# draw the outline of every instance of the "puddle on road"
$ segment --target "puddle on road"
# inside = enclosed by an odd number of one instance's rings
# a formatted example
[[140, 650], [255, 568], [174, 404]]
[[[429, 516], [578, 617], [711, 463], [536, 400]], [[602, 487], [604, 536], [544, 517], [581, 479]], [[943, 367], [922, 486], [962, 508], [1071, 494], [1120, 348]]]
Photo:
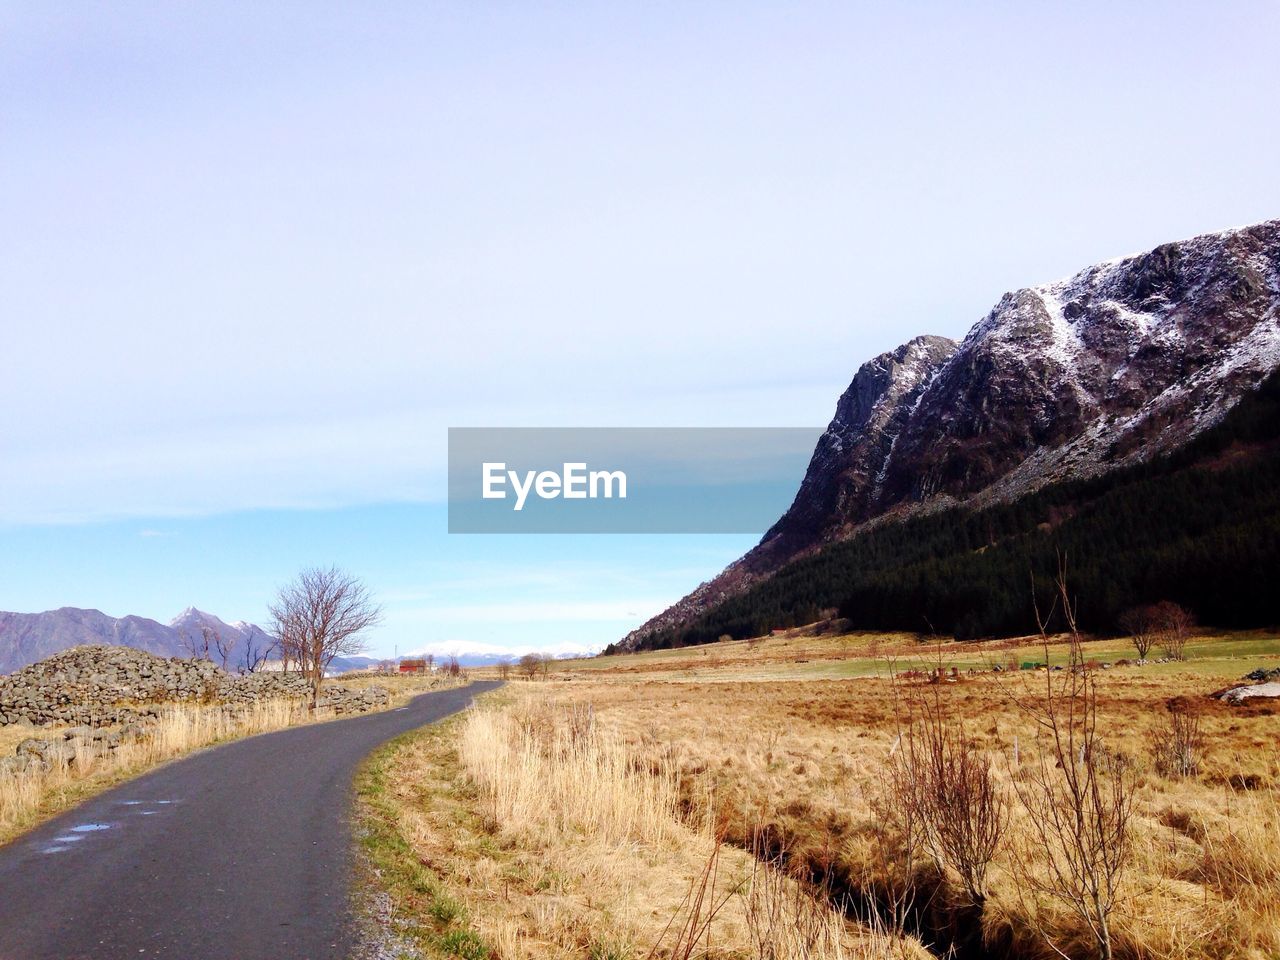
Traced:
[[130, 806], [141, 806], [170, 805], [179, 802], [168, 798], [163, 800], [124, 800], [116, 801], [117, 805]]
[[82, 841], [90, 834], [111, 829], [117, 824], [97, 823], [83, 823], [70, 828], [68, 832], [57, 836], [46, 846], [39, 849], [41, 853], [47, 855], [64, 852], [73, 849], [73, 845]]

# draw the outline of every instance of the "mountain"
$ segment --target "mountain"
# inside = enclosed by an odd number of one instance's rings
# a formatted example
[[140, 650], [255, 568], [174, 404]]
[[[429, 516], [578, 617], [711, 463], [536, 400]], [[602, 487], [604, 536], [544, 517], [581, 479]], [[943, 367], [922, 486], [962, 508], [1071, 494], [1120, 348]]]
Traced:
[[0, 673], [9, 673], [54, 654], [78, 645], [103, 644], [133, 647], [161, 656], [184, 656], [177, 631], [153, 620], [132, 616], [113, 618], [99, 611], [65, 607], [57, 610], [31, 614], [0, 612]]
[[[182, 650], [180, 656], [204, 655], [222, 665], [225, 651], [226, 669], [238, 670], [247, 666], [250, 661], [261, 659], [274, 645], [272, 638], [259, 626], [241, 621], [229, 624], [215, 616], [189, 606], [169, 623], [170, 628], [177, 632]], [[206, 636], [210, 649], [206, 650]]]
[[523, 646], [510, 647], [475, 641], [443, 641], [430, 644], [415, 653], [409, 654], [405, 658], [419, 658], [429, 655], [434, 656], [437, 662], [456, 656], [461, 666], [492, 666], [505, 661], [514, 662], [527, 653], [538, 653], [557, 659], [565, 659], [593, 655], [598, 649], [589, 650], [577, 644], [564, 642], [538, 648]]
[[247, 652], [253, 647], [265, 648], [271, 641], [261, 627], [241, 622], [231, 625], [214, 616], [189, 607], [167, 625], [149, 619], [133, 616], [114, 618], [99, 611], [65, 607], [57, 610], [29, 614], [0, 612], [0, 674], [8, 673], [74, 646], [102, 644], [133, 647], [161, 656], [191, 657], [195, 648], [204, 648], [204, 629], [210, 632], [210, 658], [221, 663], [212, 637], [219, 636], [228, 652], [227, 665], [232, 671], [242, 665]]
[[[1160, 246], [1152, 251], [1091, 266], [1065, 280], [1007, 293], [959, 344], [939, 337], [920, 337], [863, 365], [839, 401], [790, 509], [748, 554], [619, 642], [623, 650], [685, 640], [692, 624], [708, 625], [715, 610], [756, 590], [789, 566], [884, 527], [942, 513], [968, 515], [1024, 500], [1043, 490], [1096, 480], [1163, 459], [1216, 426], [1280, 364], [1280, 219]], [[843, 606], [835, 584], [820, 598]], [[776, 615], [785, 616], [785, 601], [775, 596]]]

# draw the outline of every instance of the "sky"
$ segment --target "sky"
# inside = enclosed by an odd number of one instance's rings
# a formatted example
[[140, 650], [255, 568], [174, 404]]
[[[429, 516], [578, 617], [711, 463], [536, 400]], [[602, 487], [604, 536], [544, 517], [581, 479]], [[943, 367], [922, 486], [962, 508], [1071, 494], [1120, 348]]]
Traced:
[[3, 4], [0, 24], [0, 610], [34, 611], [68, 605], [166, 620], [191, 604], [229, 619], [263, 620], [270, 595], [304, 565], [336, 563], [365, 579], [386, 607], [387, 620], [370, 639], [375, 654], [480, 643], [543, 649], [604, 646], [718, 571], [755, 542], [751, 535], [449, 536], [443, 507], [449, 426], [822, 426], [860, 363], [922, 332], [960, 337], [1008, 290], [1060, 277], [1088, 264], [1177, 238], [1280, 216], [1277, 34], [1280, 6], [1270, 3], [876, 4], [312, 3]]

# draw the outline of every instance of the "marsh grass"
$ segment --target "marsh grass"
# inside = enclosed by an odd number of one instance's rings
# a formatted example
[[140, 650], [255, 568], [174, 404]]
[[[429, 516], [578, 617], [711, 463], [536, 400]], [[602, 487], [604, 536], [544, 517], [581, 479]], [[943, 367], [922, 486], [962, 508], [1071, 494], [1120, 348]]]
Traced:
[[[600, 735], [619, 738], [641, 768], [675, 770], [682, 816], [696, 820], [714, 802], [714, 820], [726, 839], [746, 850], [762, 832], [769, 840], [766, 857], [784, 851], [787, 872], [820, 881], [826, 876], [860, 908], [873, 903], [892, 927], [906, 915], [917, 917], [919, 936], [945, 949], [928, 924], [956, 898], [939, 887], [938, 869], [877, 804], [902, 724], [888, 680], [867, 679], [850, 682], [670, 682], [664, 673], [623, 683], [610, 676], [593, 683], [584, 673], [571, 682], [528, 685], [548, 710], [589, 703]], [[1130, 859], [1118, 884], [1112, 927], [1116, 957], [1250, 958], [1280, 955], [1280, 712], [1270, 706], [1228, 707], [1203, 696], [1215, 687], [1195, 673], [1170, 674], [1137, 670], [1096, 671], [1096, 734], [1128, 769], [1132, 782]], [[1017, 863], [1033, 865], [1043, 858], [1043, 842], [1022, 803], [1009, 811], [1006, 837], [985, 871], [979, 937], [991, 953], [1043, 959], [1058, 956], [1042, 934], [1070, 956], [1092, 956], [1093, 936], [1058, 899], [1018, 885]], [[962, 724], [974, 748], [992, 759], [993, 787], [1016, 799], [1014, 779], [1038, 762], [1037, 724], [1011, 701], [1003, 681], [989, 674], [936, 685], [914, 680], [949, 721]], [[1197, 718], [1194, 763], [1177, 770], [1157, 764], [1151, 745], [1169, 738], [1170, 705], [1181, 697]], [[1030, 694], [1045, 674], [1023, 673]]]
[[675, 773], [663, 759], [640, 758], [617, 731], [602, 729], [589, 704], [554, 704], [505, 692], [485, 698], [466, 714], [406, 738], [378, 756], [358, 787], [369, 835], [381, 834], [372, 882], [391, 891], [399, 929], [413, 929], [423, 950], [442, 952], [441, 937], [459, 924], [442, 924], [437, 905], [443, 896], [458, 904], [462, 922], [495, 958], [583, 956], [612, 960], [681, 957], [734, 958], [876, 958], [923, 956], [910, 941], [849, 923], [796, 880], [757, 861], [746, 852], [716, 841], [712, 799], [694, 812], [683, 804]]

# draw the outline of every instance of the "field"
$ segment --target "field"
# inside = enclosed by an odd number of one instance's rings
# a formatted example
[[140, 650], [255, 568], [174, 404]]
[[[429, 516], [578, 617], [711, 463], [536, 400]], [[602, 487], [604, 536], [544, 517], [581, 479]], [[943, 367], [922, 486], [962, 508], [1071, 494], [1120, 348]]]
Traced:
[[[1106, 955], [1085, 910], [1072, 903], [1035, 788], [1041, 781], [1054, 791], [1089, 758], [1104, 802], [1114, 782], [1126, 813], [1123, 850], [1105, 891], [1106, 950], [1118, 957], [1257, 958], [1280, 955], [1280, 710], [1265, 702], [1230, 708], [1205, 696], [1258, 667], [1280, 665], [1280, 638], [1264, 632], [1197, 636], [1187, 662], [1121, 664], [1132, 652], [1119, 640], [1086, 641], [1077, 649], [1081, 670], [1022, 669], [1024, 663], [1068, 663], [1070, 643], [939, 643], [904, 635], [830, 635], [801, 630], [761, 640], [555, 664], [545, 677], [515, 681], [452, 726], [407, 739], [378, 757], [373, 850], [387, 876], [408, 857], [415, 876], [390, 890], [414, 946], [428, 955], [653, 957], [926, 956], [1084, 957]], [[921, 823], [903, 822], [910, 795], [893, 771], [921, 772], [906, 761], [928, 759], [929, 729], [956, 735], [945, 748], [986, 770], [1003, 824], [976, 886]], [[1089, 699], [1090, 748], [1057, 755], [1038, 708], [1078, 679]], [[697, 900], [712, 862], [725, 906], [701, 935]], [[1195, 729], [1190, 753], [1170, 754], [1177, 724]], [[783, 886], [768, 911], [758, 904], [770, 876]], [[464, 938], [474, 953], [457, 953], [450, 938]]]

